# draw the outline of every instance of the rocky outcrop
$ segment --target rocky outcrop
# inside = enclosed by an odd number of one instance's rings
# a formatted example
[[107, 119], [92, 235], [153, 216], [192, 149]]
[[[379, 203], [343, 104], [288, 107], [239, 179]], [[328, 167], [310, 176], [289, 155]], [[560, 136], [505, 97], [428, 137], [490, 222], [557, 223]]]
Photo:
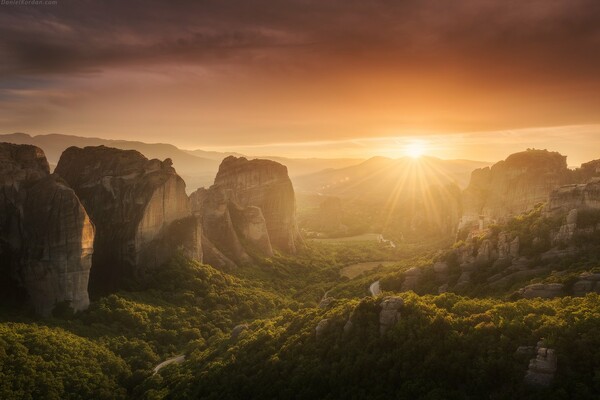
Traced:
[[472, 174], [470, 183], [463, 193], [463, 216], [461, 220], [461, 227], [476, 225], [482, 228], [490, 222], [527, 211], [540, 202], [546, 201], [548, 194], [554, 189], [569, 182], [573, 178], [567, 167], [566, 157], [556, 152], [551, 152], [544, 150], [528, 150], [523, 152], [512, 154], [506, 160], [498, 162], [491, 167], [475, 170]]
[[482, 237], [478, 237], [471, 233], [462, 245], [453, 250], [459, 265], [461, 273], [457, 283], [457, 288], [461, 288], [470, 283], [472, 274], [479, 269], [491, 266], [497, 266], [501, 264], [507, 267], [518, 263], [520, 246], [520, 241], [518, 236], [514, 236], [506, 232], [500, 232], [495, 237], [491, 232], [485, 231]]
[[398, 322], [400, 318], [400, 310], [404, 303], [403, 298], [390, 296], [384, 299], [380, 305], [381, 309], [379, 316], [380, 333], [385, 334], [389, 328], [390, 328]]
[[595, 178], [591, 179], [588, 183], [584, 184], [568, 185], [555, 189], [550, 195], [544, 210], [547, 217], [554, 218], [563, 218], [563, 222], [559, 229], [552, 233], [551, 242], [554, 246], [569, 244], [577, 237], [589, 241], [593, 242], [595, 237], [600, 237], [600, 178]]
[[242, 157], [238, 158], [231, 156], [224, 159], [219, 168], [215, 181], [215, 186], [232, 191], [233, 198], [240, 207], [256, 206], [262, 211], [271, 243], [273, 247], [288, 253], [295, 253], [298, 247], [302, 242], [296, 220], [296, 204], [294, 190], [285, 166], [273, 161], [260, 159], [248, 160]]
[[1, 143], [0, 148], [0, 275], [2, 297], [6, 300], [29, 301], [39, 315], [49, 315], [57, 303], [67, 303], [75, 310], [83, 310], [89, 305], [88, 286], [94, 237], [94, 228], [85, 210], [74, 192], [58, 177], [49, 173], [49, 166], [42, 150], [34, 146]]
[[327, 308], [332, 305], [335, 301], [336, 299], [332, 297], [325, 295], [320, 301], [318, 305], [318, 307], [323, 309]]
[[550, 386], [554, 378], [557, 368], [557, 358], [554, 350], [546, 347], [542, 347], [542, 343], [538, 343], [536, 348], [537, 352], [536, 357], [530, 360], [529, 366], [525, 378], [525, 382], [530, 385], [535, 386], [546, 387]]
[[519, 294], [520, 294], [525, 298], [551, 298], [563, 296], [565, 294], [564, 285], [560, 283], [538, 283], [536, 284], [529, 285], [519, 290]]
[[413, 267], [409, 269], [404, 273], [404, 279], [401, 286], [401, 291], [410, 291], [410, 290], [414, 291], [419, 283], [422, 273], [421, 269], [417, 267]]
[[582, 184], [575, 184], [562, 186], [552, 191], [549, 195], [545, 211], [549, 215], [558, 215], [566, 213], [574, 209], [580, 210], [585, 209], [600, 209], [600, 178], [593, 178], [590, 182]]
[[183, 245], [187, 254], [201, 260], [201, 227], [192, 215], [183, 180], [177, 175], [169, 159], [162, 161], [155, 159], [149, 160], [137, 151], [122, 150], [100, 146], [81, 148], [73, 147], [66, 149], [54, 171], [68, 182], [82, 202], [96, 228], [91, 276], [92, 288], [102, 292], [115, 289], [129, 279], [137, 279], [144, 276], [146, 272], [163, 264]]
[[584, 296], [588, 293], [600, 293], [600, 273], [583, 272], [579, 277], [577, 281], [573, 285], [572, 290], [574, 296]]

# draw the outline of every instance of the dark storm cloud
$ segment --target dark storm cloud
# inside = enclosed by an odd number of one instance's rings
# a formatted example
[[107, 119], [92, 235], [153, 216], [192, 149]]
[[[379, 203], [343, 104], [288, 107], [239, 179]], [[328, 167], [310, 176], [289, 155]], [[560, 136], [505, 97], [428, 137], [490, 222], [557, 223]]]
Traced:
[[600, 2], [596, 0], [489, 1], [466, 0], [360, 1], [245, 1], [60, 1], [56, 6], [1, 6], [0, 11], [0, 71], [5, 79], [15, 75], [95, 71], [109, 66], [159, 62], [202, 63], [224, 62], [243, 65], [267, 51], [280, 63], [290, 63], [307, 58], [331, 67], [354, 60], [359, 63], [417, 68], [425, 63], [444, 63], [480, 68], [523, 70], [529, 75], [558, 75], [578, 79], [595, 77], [600, 66]]

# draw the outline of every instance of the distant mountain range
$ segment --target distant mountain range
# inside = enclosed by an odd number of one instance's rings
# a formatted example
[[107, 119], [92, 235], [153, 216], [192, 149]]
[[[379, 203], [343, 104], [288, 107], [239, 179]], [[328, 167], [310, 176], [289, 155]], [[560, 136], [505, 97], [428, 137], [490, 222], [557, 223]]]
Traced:
[[184, 150], [170, 144], [160, 143], [147, 143], [136, 141], [101, 139], [59, 134], [38, 135], [34, 136], [24, 133], [0, 134], [0, 142], [35, 145], [43, 149], [52, 168], [56, 165], [63, 151], [72, 146], [81, 147], [102, 145], [121, 149], [138, 151], [150, 159], [155, 158], [162, 160], [170, 158], [179, 175], [186, 181], [188, 193], [200, 187], [208, 187], [212, 184], [222, 159], [231, 155], [239, 157], [244, 156], [250, 159], [255, 158], [263, 158], [276, 161], [287, 166], [290, 177], [292, 178], [330, 168], [339, 168], [360, 163], [362, 159], [324, 159], [312, 158], [304, 159], [267, 156], [253, 157], [233, 152], [223, 152], [199, 150]]
[[395, 159], [383, 157], [374, 157], [358, 164], [342, 168], [320, 171], [300, 177], [295, 180], [296, 187], [301, 191], [318, 191], [319, 193], [349, 198], [360, 197], [382, 197], [387, 199], [392, 193], [399, 190], [403, 192], [414, 191], [427, 185], [436, 184], [444, 185], [450, 183], [455, 183], [463, 189], [468, 183], [473, 170], [491, 165], [493, 163], [467, 160], [444, 160], [437, 158], [424, 156], [417, 159], [406, 157]]

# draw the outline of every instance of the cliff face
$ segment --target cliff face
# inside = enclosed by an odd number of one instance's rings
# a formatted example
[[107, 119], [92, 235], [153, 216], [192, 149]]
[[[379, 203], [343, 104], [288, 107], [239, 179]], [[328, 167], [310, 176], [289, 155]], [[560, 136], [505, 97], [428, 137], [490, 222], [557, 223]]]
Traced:
[[170, 161], [149, 160], [136, 151], [128, 151], [101, 146], [81, 148], [71, 147], [64, 151], [55, 172], [66, 180], [73, 188], [83, 203], [97, 229], [92, 274], [92, 288], [102, 291], [115, 289], [124, 280], [143, 276], [148, 269], [156, 268], [169, 259], [179, 246], [183, 245], [187, 254], [200, 259], [201, 251], [200, 246], [201, 228], [192, 215], [185, 189], [185, 184], [172, 167]]
[[477, 223], [481, 216], [488, 222], [524, 212], [530, 209], [537, 203], [546, 201], [548, 194], [554, 189], [569, 182], [572, 178], [566, 163], [566, 157], [556, 152], [549, 152], [545, 150], [528, 150], [523, 152], [512, 154], [506, 160], [498, 162], [490, 168], [486, 167], [473, 172], [469, 185], [463, 193], [463, 215], [460, 226], [465, 226], [471, 223]]
[[552, 191], [545, 207], [545, 214], [549, 217], [554, 217], [566, 215], [558, 231], [554, 232], [552, 238], [552, 243], [556, 245], [563, 245], [569, 243], [574, 239], [581, 241], [594, 242], [600, 234], [600, 178], [596, 177], [591, 179], [588, 183], [582, 184], [576, 184], [563, 186]]
[[248, 160], [242, 157], [238, 158], [231, 156], [224, 159], [219, 168], [215, 181], [215, 186], [231, 190], [236, 203], [242, 207], [253, 206], [261, 209], [266, 223], [268, 233], [273, 247], [289, 253], [295, 253], [301, 241], [296, 219], [296, 206], [294, 190], [285, 166], [271, 160]]
[[251, 260], [249, 253], [253, 254], [257, 253], [263, 256], [273, 256], [273, 251], [265, 219], [260, 208], [252, 206], [242, 207], [236, 202], [233, 191], [229, 189], [224, 189], [218, 186], [213, 186], [208, 189], [201, 188], [190, 195], [192, 210], [202, 221], [204, 235], [203, 240], [204, 261], [218, 268], [230, 269]]
[[244, 158], [228, 157], [221, 164], [213, 186], [207, 189], [201, 188], [190, 195], [190, 201], [193, 214], [202, 220], [203, 234], [203, 257], [206, 262], [218, 268], [230, 269], [252, 260], [253, 257], [268, 257], [273, 255], [273, 248], [277, 248], [285, 252], [294, 253], [301, 242], [296, 220], [294, 191], [285, 166], [269, 160], [248, 160]]
[[49, 315], [57, 303], [68, 301], [74, 310], [83, 310], [89, 305], [88, 284], [93, 250], [94, 228], [85, 210], [74, 192], [59, 177], [49, 174], [49, 166], [42, 150], [33, 146], [1, 143], [0, 148], [0, 255], [1, 292], [5, 300], [29, 301], [40, 315]]
[[547, 212], [554, 215], [570, 211], [574, 209], [582, 210], [583, 209], [600, 209], [600, 178], [592, 178], [588, 183], [567, 185], [557, 188], [550, 193], [546, 207]]

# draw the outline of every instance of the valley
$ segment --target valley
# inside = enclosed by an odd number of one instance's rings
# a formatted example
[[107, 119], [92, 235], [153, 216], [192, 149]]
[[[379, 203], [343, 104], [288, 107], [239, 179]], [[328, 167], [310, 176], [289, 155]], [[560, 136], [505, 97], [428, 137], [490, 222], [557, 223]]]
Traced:
[[414, 0], [386, 1], [243, 0], [163, 1], [0, 0], [0, 400], [600, 400], [600, 0]]
[[[357, 216], [375, 212], [370, 201], [366, 209], [342, 194], [322, 207], [313, 202], [296, 217], [294, 186], [281, 163], [228, 156], [221, 164], [213, 185], [187, 195], [185, 184], [169, 161], [149, 160], [138, 152], [104, 147], [68, 148], [51, 175], [41, 148], [2, 144], [4, 221], [30, 218], [29, 202], [57, 201], [37, 189], [38, 185], [58, 185], [63, 192], [64, 214], [74, 219], [72, 225], [50, 219], [41, 236], [34, 230], [15, 243], [16, 232], [3, 227], [3, 298], [0, 319], [2, 354], [0, 397], [62, 398], [68, 392], [75, 397], [162, 399], [276, 397], [321, 398], [359, 393], [369, 398], [426, 393], [431, 398], [461, 398], [493, 392], [500, 399], [517, 392], [520, 398], [563, 398], [563, 393], [577, 393], [578, 398], [593, 399], [599, 388], [592, 372], [600, 337], [600, 216], [597, 161], [573, 171], [556, 162], [557, 154], [533, 149], [507, 158], [496, 178], [481, 182], [489, 167], [474, 171], [458, 208], [424, 208], [430, 189], [405, 191], [402, 174], [378, 203], [392, 221], [407, 214], [404, 208], [388, 202], [391, 195], [400, 204], [421, 199], [412, 212], [423, 212], [427, 222], [386, 226], [385, 233], [369, 233], [382, 226], [376, 217], [355, 234], [332, 234], [327, 224], [350, 226]], [[49, 336], [70, 344], [70, 351], [46, 347]], [[69, 247], [64, 247], [49, 234], [68, 229]], [[37, 237], [51, 249], [51, 258], [33, 251]], [[448, 216], [455, 226], [437, 224], [444, 212], [461, 213]], [[73, 374], [68, 365], [79, 365], [90, 377]], [[440, 372], [459, 362], [463, 367], [441, 377]], [[527, 188], [541, 179], [546, 182], [530, 194]], [[466, 388], [455, 383], [476, 379], [477, 383]], [[48, 273], [27, 276], [34, 267]], [[36, 206], [37, 214], [55, 209]], [[503, 202], [489, 203], [491, 193]], [[523, 158], [535, 159], [530, 170]], [[319, 235], [304, 237], [308, 228]], [[544, 349], [536, 362], [535, 349]]]

